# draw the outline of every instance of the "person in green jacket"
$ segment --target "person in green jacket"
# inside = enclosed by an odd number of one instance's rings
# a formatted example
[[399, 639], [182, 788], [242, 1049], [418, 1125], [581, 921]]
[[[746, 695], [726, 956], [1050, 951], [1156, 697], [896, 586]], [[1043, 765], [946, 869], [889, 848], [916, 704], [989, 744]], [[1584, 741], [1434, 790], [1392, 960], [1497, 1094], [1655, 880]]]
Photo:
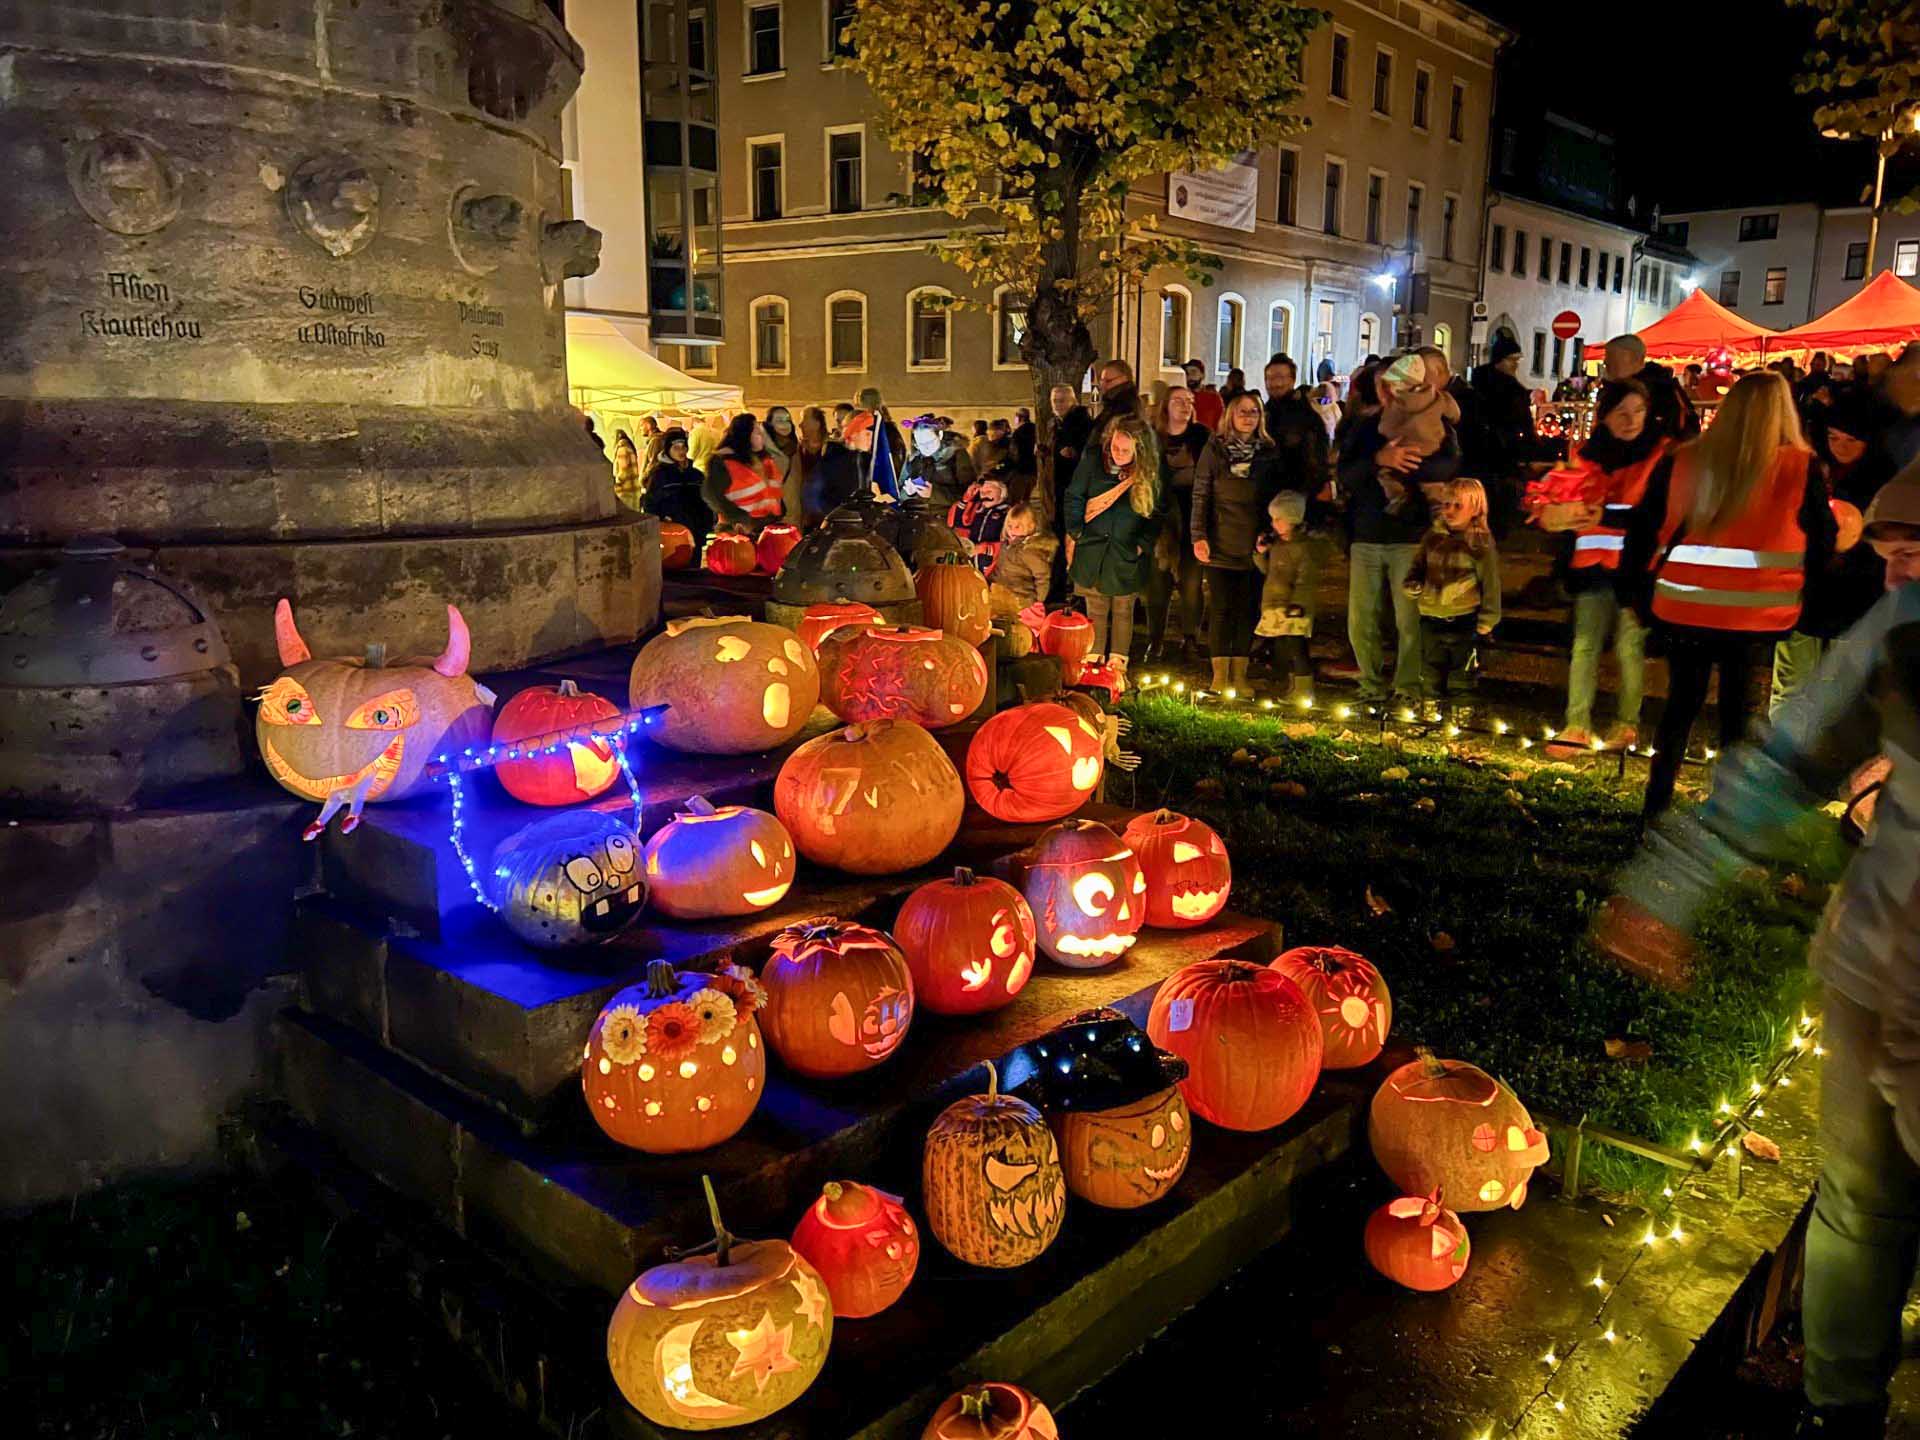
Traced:
[[1152, 428], [1136, 416], [1124, 416], [1108, 426], [1101, 444], [1083, 454], [1064, 499], [1064, 517], [1068, 549], [1068, 573], [1094, 627], [1093, 655], [1103, 654], [1114, 673], [1124, 681], [1133, 628], [1135, 598], [1145, 592], [1166, 504], [1160, 458]]

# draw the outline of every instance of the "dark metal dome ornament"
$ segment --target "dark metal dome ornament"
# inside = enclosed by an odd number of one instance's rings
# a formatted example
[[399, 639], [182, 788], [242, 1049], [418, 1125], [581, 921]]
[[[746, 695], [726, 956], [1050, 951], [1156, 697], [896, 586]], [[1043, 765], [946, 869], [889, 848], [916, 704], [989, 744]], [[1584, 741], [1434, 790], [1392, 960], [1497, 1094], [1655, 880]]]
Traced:
[[904, 558], [914, 572], [945, 554], [967, 555], [965, 545], [948, 525], [941, 511], [925, 498], [916, 496], [896, 506], [879, 506], [881, 513], [875, 527]]
[[814, 604], [858, 601], [881, 608], [917, 602], [912, 575], [896, 549], [876, 528], [874, 512], [887, 507], [856, 502], [835, 509], [789, 554], [772, 581], [772, 601], [798, 609]]

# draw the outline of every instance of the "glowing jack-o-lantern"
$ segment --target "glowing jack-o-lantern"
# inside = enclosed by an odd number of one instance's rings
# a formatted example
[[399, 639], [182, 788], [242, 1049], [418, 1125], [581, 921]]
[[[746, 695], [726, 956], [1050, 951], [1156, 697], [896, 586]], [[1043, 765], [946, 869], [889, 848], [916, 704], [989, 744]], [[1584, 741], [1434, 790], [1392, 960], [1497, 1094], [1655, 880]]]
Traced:
[[635, 656], [628, 682], [631, 707], [669, 706], [649, 731], [652, 738], [674, 749], [698, 753], [737, 754], [771, 749], [790, 740], [804, 727], [819, 697], [819, 673], [814, 657], [790, 630], [736, 616], [711, 618], [697, 617], [673, 621]]
[[1137, 859], [1112, 830], [1096, 822], [1080, 820], [1055, 825], [1039, 838], [1026, 862], [1025, 894], [1035, 916], [1041, 948], [1057, 962], [1074, 969], [1098, 968], [1113, 962], [1135, 943], [1144, 920], [1146, 883]]
[[457, 609], [448, 605], [449, 641], [442, 655], [386, 665], [384, 647], [371, 644], [364, 657], [315, 659], [297, 630], [289, 602], [282, 598], [275, 609], [275, 636], [283, 671], [257, 696], [256, 739], [270, 775], [289, 792], [324, 806], [303, 837], [313, 841], [344, 805], [343, 834], [357, 827], [363, 804], [400, 799], [422, 785], [426, 766], [439, 754], [485, 741], [494, 696], [467, 674], [471, 646], [468, 628]]
[[663, 521], [659, 529], [662, 569], [670, 571], [687, 569], [692, 567], [696, 558], [696, 546], [692, 531], [685, 525], [677, 522]]
[[[501, 761], [493, 771], [507, 792], [525, 803], [546, 806], [570, 805], [603, 794], [621, 774], [610, 740], [595, 737], [554, 743], [554, 753]], [[558, 686], [534, 686], [515, 695], [500, 709], [493, 722], [492, 743], [501, 746], [618, 718], [621, 712], [610, 700], [592, 692], [582, 692], [572, 680], [562, 680]]]
[[759, 1102], [765, 1079], [765, 1050], [755, 1015], [765, 995], [748, 971], [733, 969], [718, 975], [676, 972], [668, 961], [653, 961], [644, 982], [616, 993], [593, 1023], [585, 1049], [582, 1072], [584, 1094], [591, 1114], [603, 1131], [620, 1144], [655, 1155], [704, 1149], [730, 1139], [746, 1122]]
[[1239, 961], [1208, 960], [1192, 963], [1163, 982], [1150, 1009], [1147, 1029], [1153, 1043], [1185, 1059], [1190, 1069], [1182, 1090], [1194, 1113], [1224, 1128], [1257, 1132], [1285, 1122], [1304, 1105], [1320, 1075], [1324, 1044], [1320, 1023], [1298, 985], [1275, 970]]
[[954, 1015], [978, 1013], [1006, 1005], [1025, 987], [1033, 969], [1037, 940], [1035, 921], [1026, 899], [1008, 883], [958, 867], [949, 878], [931, 881], [917, 888], [903, 904], [894, 926], [894, 937], [912, 968], [917, 1002], [934, 1013]]
[[925, 623], [975, 648], [985, 641], [992, 628], [992, 614], [986, 579], [968, 556], [942, 553], [921, 566], [914, 580]]
[[982, 1382], [952, 1395], [935, 1411], [921, 1435], [921, 1440], [1059, 1440], [1059, 1428], [1047, 1406], [1029, 1391], [1005, 1382]]
[[905, 1038], [914, 1011], [914, 980], [904, 955], [886, 934], [870, 927], [824, 916], [779, 932], [761, 976], [769, 1000], [761, 1021], [768, 1039], [785, 1065], [811, 1078], [832, 1078], [872, 1068], [892, 1055]]
[[1304, 947], [1289, 949], [1272, 962], [1272, 967], [1297, 983], [1320, 1018], [1325, 1040], [1324, 1069], [1347, 1069], [1368, 1065], [1380, 1054], [1391, 1024], [1392, 1006], [1388, 986], [1375, 966], [1357, 953], [1338, 947]]
[[653, 909], [674, 918], [687, 919], [753, 914], [766, 910], [785, 897], [793, 882], [797, 863], [791, 836], [776, 817], [762, 810], [736, 805], [716, 808], [702, 796], [696, 796], [646, 843], [642, 868], [650, 886]]
[[920, 1252], [919, 1232], [898, 1197], [857, 1182], [827, 1182], [820, 1197], [805, 1211], [792, 1236], [793, 1248], [811, 1263], [828, 1285], [836, 1315], [844, 1319], [865, 1318], [883, 1311], [904, 1293], [916, 1270]]
[[965, 1263], [988, 1268], [1010, 1268], [1038, 1258], [1057, 1236], [1064, 1217], [1067, 1192], [1056, 1140], [1039, 1111], [1019, 1097], [999, 1093], [996, 1068], [988, 1062], [988, 1093], [958, 1100], [937, 1117], [927, 1135], [923, 1153], [922, 1179], [928, 1226], [947, 1251]]
[[1120, 838], [1137, 856], [1146, 879], [1146, 925], [1158, 928], [1194, 928], [1214, 918], [1225, 907], [1231, 887], [1231, 866], [1224, 842], [1211, 827], [1198, 820], [1165, 809], [1138, 816], [1128, 824]]
[[801, 542], [801, 532], [797, 526], [783, 522], [775, 522], [763, 526], [755, 543], [755, 558], [758, 569], [769, 575], [777, 573], [787, 557]]
[[859, 874], [891, 874], [926, 864], [946, 848], [958, 831], [964, 809], [964, 794], [957, 770], [938, 742], [924, 728], [906, 721], [880, 720], [851, 726], [808, 740], [784, 761], [775, 783], [775, 812], [788, 828], [802, 854], [814, 862]]
[[1070, 707], [1052, 702], [1038, 702], [1003, 710], [984, 722], [969, 743], [964, 776], [972, 800], [995, 819], [1018, 824], [1060, 820], [1083, 806], [1097, 792], [1104, 766], [1101, 730]]
[[703, 558], [705, 567], [713, 575], [734, 576], [752, 574], [758, 561], [753, 540], [745, 534], [722, 531], [709, 538]]
[[805, 1393], [826, 1362], [835, 1315], [829, 1291], [816, 1269], [784, 1240], [741, 1241], [726, 1232], [714, 1205], [715, 1249], [642, 1272], [623, 1292], [608, 1326], [607, 1349], [610, 1371], [623, 1396], [648, 1420], [674, 1430], [704, 1430], [744, 1425], [773, 1414]]
[[837, 628], [849, 625], [867, 627], [884, 624], [884, 617], [877, 609], [862, 602], [822, 602], [809, 605], [804, 609], [797, 631], [800, 640], [817, 655], [820, 643]]
[[1864, 531], [1864, 518], [1859, 508], [1851, 502], [1836, 497], [1829, 500], [1829, 506], [1835, 520], [1837, 532], [1835, 547], [1836, 552], [1845, 553], [1852, 550], [1861, 539]]
[[956, 723], [975, 713], [985, 695], [989, 679], [983, 658], [975, 647], [934, 628], [903, 626], [842, 626], [829, 633], [818, 646], [822, 702], [845, 721], [901, 719], [935, 730]]
[[1370, 1264], [1383, 1275], [1414, 1291], [1431, 1292], [1447, 1289], [1464, 1275], [1470, 1259], [1470, 1238], [1458, 1214], [1442, 1205], [1438, 1190], [1425, 1197], [1408, 1196], [1389, 1201], [1371, 1215], [1364, 1232], [1364, 1249]]
[[1532, 1172], [1549, 1158], [1548, 1142], [1514, 1092], [1479, 1068], [1461, 1061], [1438, 1059], [1423, 1050], [1418, 1058], [1392, 1072], [1376, 1093], [1370, 1107], [1369, 1134], [1377, 1164], [1406, 1195], [1441, 1191], [1461, 1213], [1522, 1206]]
[[508, 836], [494, 849], [487, 873], [487, 889], [503, 921], [525, 942], [542, 948], [561, 949], [604, 943], [632, 922], [647, 901], [647, 882], [637, 873], [638, 841], [629, 824], [615, 816], [587, 809], [545, 816]]
[[1063, 680], [1068, 686], [1079, 683], [1084, 663], [1094, 644], [1094, 629], [1087, 615], [1071, 610], [1060, 610], [1048, 613], [1041, 623], [1036, 636], [1041, 653], [1060, 658]]

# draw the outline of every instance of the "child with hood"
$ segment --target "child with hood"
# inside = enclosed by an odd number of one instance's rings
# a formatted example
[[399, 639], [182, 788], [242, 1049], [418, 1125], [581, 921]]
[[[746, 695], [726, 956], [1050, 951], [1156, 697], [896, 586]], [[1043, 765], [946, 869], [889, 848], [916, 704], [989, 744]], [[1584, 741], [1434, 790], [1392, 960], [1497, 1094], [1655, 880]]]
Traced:
[[704, 477], [701, 470], [689, 458], [687, 432], [676, 426], [667, 430], [662, 437], [659, 460], [648, 478], [642, 508], [645, 512], [686, 526], [693, 534], [696, 554], [700, 552], [715, 524], [714, 514], [703, 497]]

